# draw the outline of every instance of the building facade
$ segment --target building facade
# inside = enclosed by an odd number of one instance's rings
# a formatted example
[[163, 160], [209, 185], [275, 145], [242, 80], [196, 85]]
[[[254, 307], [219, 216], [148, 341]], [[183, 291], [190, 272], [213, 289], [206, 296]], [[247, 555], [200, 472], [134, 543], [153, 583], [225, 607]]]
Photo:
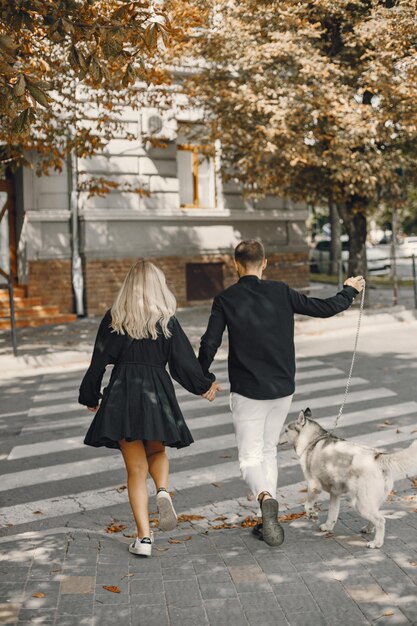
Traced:
[[[44, 305], [58, 305], [62, 313], [75, 312], [99, 316], [110, 306], [127, 270], [138, 257], [150, 258], [163, 269], [181, 307], [205, 302], [236, 280], [233, 262], [233, 248], [241, 239], [260, 237], [265, 244], [269, 262], [266, 277], [286, 280], [293, 288], [305, 287], [308, 282], [308, 252], [306, 242], [307, 207], [279, 197], [269, 197], [255, 203], [245, 200], [238, 186], [222, 180], [220, 151], [218, 147], [200, 145], [197, 140], [187, 140], [176, 120], [165, 120], [156, 111], [125, 111], [125, 126], [137, 139], [130, 142], [121, 136], [110, 141], [104, 152], [90, 159], [70, 159], [63, 171], [39, 177], [29, 168], [22, 169], [14, 177], [14, 208], [16, 273], [18, 284], [27, 286], [28, 297], [42, 296]], [[102, 197], [83, 190], [83, 183], [92, 177], [110, 182], [111, 191]], [[145, 140], [146, 133], [151, 131], [166, 138], [164, 147], [155, 147]]]

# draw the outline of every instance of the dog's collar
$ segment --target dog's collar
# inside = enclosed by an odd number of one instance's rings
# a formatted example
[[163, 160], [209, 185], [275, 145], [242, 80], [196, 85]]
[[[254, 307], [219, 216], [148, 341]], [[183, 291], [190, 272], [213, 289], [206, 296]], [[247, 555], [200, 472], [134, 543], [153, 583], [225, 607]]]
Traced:
[[309, 447], [313, 447], [321, 440], [323, 440], [330, 437], [332, 433], [327, 432], [323, 435], [321, 435], [311, 442], [307, 443], [307, 444], [303, 449], [303, 451], [299, 454], [297, 453], [300, 459], [302, 456], [306, 451]]

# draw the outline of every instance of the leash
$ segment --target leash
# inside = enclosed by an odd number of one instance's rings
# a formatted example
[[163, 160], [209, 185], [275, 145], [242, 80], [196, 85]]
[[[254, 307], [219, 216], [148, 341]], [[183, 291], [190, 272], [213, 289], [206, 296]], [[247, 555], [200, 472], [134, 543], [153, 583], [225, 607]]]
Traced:
[[366, 285], [364, 285], [361, 295], [360, 307], [355, 339], [354, 347], [350, 369], [344, 395], [343, 400], [341, 405], [337, 416], [336, 416], [333, 428], [329, 432], [331, 433], [337, 428], [340, 417], [342, 416], [348, 393], [351, 381], [354, 363], [355, 361], [357, 349], [361, 321], [364, 305], [365, 295], [365, 291]]

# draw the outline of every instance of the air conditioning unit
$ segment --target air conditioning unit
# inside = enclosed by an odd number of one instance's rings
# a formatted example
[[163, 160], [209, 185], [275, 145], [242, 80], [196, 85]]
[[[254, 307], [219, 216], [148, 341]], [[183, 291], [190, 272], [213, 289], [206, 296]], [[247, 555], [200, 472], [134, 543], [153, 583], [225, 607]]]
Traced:
[[156, 109], [145, 109], [141, 114], [141, 125], [142, 135], [147, 136], [151, 136], [157, 138], [171, 140], [175, 139], [177, 134], [177, 122], [172, 112], [167, 112]]

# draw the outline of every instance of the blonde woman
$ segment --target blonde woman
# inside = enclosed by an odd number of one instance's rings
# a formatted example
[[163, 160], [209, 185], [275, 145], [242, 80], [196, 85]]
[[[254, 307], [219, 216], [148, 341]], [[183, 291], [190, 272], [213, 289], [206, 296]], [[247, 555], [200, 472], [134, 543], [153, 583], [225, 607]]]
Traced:
[[[137, 528], [138, 537], [129, 547], [129, 551], [138, 555], [151, 556], [153, 537], [149, 525], [147, 479], [148, 471], [156, 486], [161, 530], [171, 530], [176, 526], [177, 518], [168, 490], [169, 463], [164, 446], [180, 448], [190, 445], [193, 440], [177, 402], [173, 385], [166, 368], [168, 363], [171, 376], [190, 392], [214, 400], [217, 386], [211, 378], [204, 376], [190, 343], [175, 316], [176, 299], [167, 286], [163, 272], [150, 262], [139, 260], [129, 271], [111, 309], [105, 315], [99, 327], [91, 363], [80, 386], [79, 402], [96, 413], [84, 440], [85, 445], [120, 449], [127, 469], [127, 482], [129, 499]], [[100, 392], [103, 375], [107, 364], [114, 364], [110, 380], [102, 396]]]

